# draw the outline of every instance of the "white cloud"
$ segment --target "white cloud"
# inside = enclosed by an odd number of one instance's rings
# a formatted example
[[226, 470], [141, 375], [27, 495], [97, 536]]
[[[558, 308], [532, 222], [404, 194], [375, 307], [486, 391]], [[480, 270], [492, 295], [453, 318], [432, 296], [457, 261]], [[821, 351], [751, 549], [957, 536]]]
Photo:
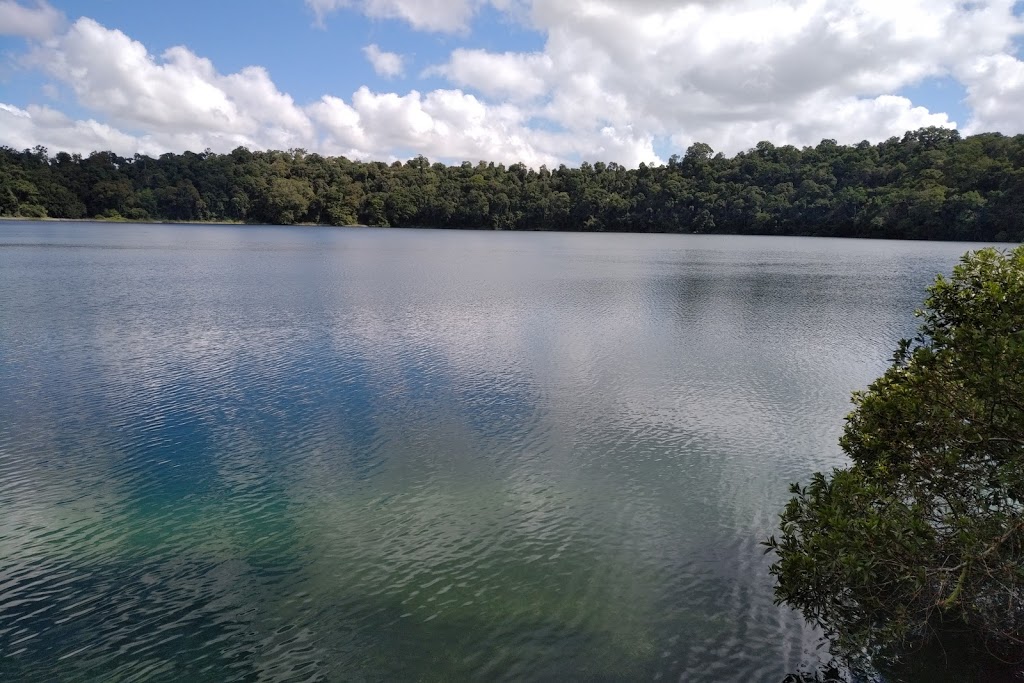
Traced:
[[416, 29], [441, 32], [458, 32], [467, 30], [470, 21], [484, 0], [305, 0], [306, 4], [314, 13], [319, 24], [323, 25], [328, 14], [342, 9], [355, 8], [371, 17], [389, 19], [399, 19], [407, 22]]
[[1010, 55], [1003, 53], [979, 58], [963, 66], [958, 70], [961, 82], [967, 87], [967, 99], [972, 111], [972, 117], [965, 129], [969, 133], [996, 131], [1015, 133], [1024, 132], [1024, 62]]
[[371, 64], [378, 75], [390, 78], [402, 75], [404, 71], [403, 57], [396, 53], [381, 50], [377, 44], [371, 44], [363, 48], [364, 54]]
[[[585, 136], [605, 127], [627, 128], [680, 144], [699, 138], [728, 153], [749, 147], [764, 138], [781, 143], [812, 144], [826, 137], [846, 142], [881, 139], [921, 125], [955, 125], [944, 112], [930, 112], [893, 94], [926, 78], [961, 73], [963, 66], [1005, 51], [1022, 29], [1013, 0], [964, 3], [953, 0], [790, 0], [772, 3], [749, 0], [682, 2], [674, 0], [533, 0], [530, 17], [534, 27], [548, 37], [543, 53], [491, 53], [480, 50], [454, 50], [447, 63], [428, 70], [471, 92], [494, 98], [538, 98], [542, 103], [534, 113]], [[1005, 107], [979, 84], [976, 99]], [[1013, 77], [1014, 64], [1004, 61], [1000, 67], [1004, 77]], [[985, 81], [993, 86], [1001, 81], [993, 75]], [[999, 121], [1010, 123], [1009, 113]]]
[[314, 13], [317, 25], [324, 27], [328, 15], [342, 10], [353, 9], [373, 18], [398, 20], [406, 22], [415, 29], [435, 32], [454, 33], [467, 31], [473, 18], [485, 6], [491, 6], [518, 20], [525, 17], [528, 0], [304, 0], [305, 4]]
[[140, 140], [92, 119], [85, 121], [74, 121], [57, 111], [47, 107], [33, 106], [23, 109], [7, 104], [0, 103], [0, 130], [4, 131], [1, 143], [17, 149], [24, 149], [42, 145], [54, 152], [61, 151], [84, 154], [94, 151], [109, 150], [122, 155], [132, 155], [140, 150]]
[[534, 142], [539, 137], [525, 125], [524, 113], [512, 105], [488, 105], [474, 96], [458, 90], [437, 90], [424, 95], [415, 90], [403, 96], [392, 93], [374, 93], [364, 86], [353, 95], [351, 105], [334, 96], [326, 96], [309, 108], [311, 114], [327, 133], [325, 144], [330, 151], [360, 158], [385, 159], [400, 151], [449, 160], [483, 160], [513, 163], [519, 161], [533, 165], [557, 163], [558, 157], [539, 148]]
[[484, 95], [514, 99], [528, 99], [537, 97], [547, 92], [550, 87], [548, 80], [553, 67], [552, 57], [541, 53], [521, 53], [509, 52], [498, 54], [481, 50], [455, 49], [447, 64], [426, 69], [425, 75], [442, 75], [457, 85], [473, 87]]
[[63, 14], [42, 0], [31, 6], [20, 5], [16, 0], [0, 0], [0, 35], [13, 35], [39, 39], [43, 39], [53, 35], [65, 24], [65, 18]]
[[81, 18], [64, 35], [50, 40], [34, 52], [32, 61], [71, 88], [80, 103], [105, 116], [117, 127], [142, 131], [157, 140], [178, 141], [190, 139], [203, 141], [216, 150], [241, 145], [284, 148], [309, 146], [316, 140], [313, 126], [305, 112], [275, 86], [265, 68], [253, 66], [229, 75], [219, 74], [212, 63], [183, 47], [172, 47], [158, 59], [149, 54], [146, 47], [117, 30], [109, 29], [88, 18]]
[[780, 105], [773, 115], [756, 120], [737, 120], [724, 123], [709, 121], [690, 127], [672, 136], [673, 147], [678, 150], [684, 150], [695, 142], [713, 141], [716, 151], [733, 152], [751, 147], [759, 141], [765, 140], [781, 144], [813, 145], [824, 139], [836, 139], [841, 143], [848, 144], [866, 140], [878, 141], [894, 136], [900, 136], [907, 131], [929, 126], [952, 127], [953, 123], [945, 113], [933, 113], [922, 107], [917, 107], [907, 98], [889, 95], [873, 98], [841, 97], [824, 91], [788, 104]]
[[[630, 166], [658, 160], [657, 151], [680, 152], [697, 140], [730, 154], [764, 139], [780, 144], [813, 145], [825, 137], [847, 142], [884, 139], [921, 126], [966, 124], [966, 131], [1024, 132], [1024, 63], [1014, 55], [1014, 42], [1024, 31], [1014, 0], [780, 0], [772, 3], [744, 0], [304, 0], [320, 20], [343, 7], [373, 17], [398, 19], [422, 31], [465, 32], [485, 3], [525, 23], [547, 38], [542, 50], [496, 52], [455, 46], [446, 60], [420, 75], [445, 77], [452, 86], [432, 91], [387, 92], [367, 84], [346, 99], [332, 92], [309, 104], [298, 103], [259, 65], [224, 74], [210, 61], [181, 46], [155, 55], [123, 33], [82, 17], [62, 33], [38, 43], [25, 63], [44, 70], [89, 113], [77, 122], [50, 108], [6, 105], [0, 112], [0, 144], [35, 145], [86, 151], [105, 146], [121, 153], [214, 149], [299, 147], [360, 158], [389, 159], [421, 154], [446, 161], [475, 160], [556, 164], [584, 159], [614, 161]], [[927, 78], [951, 78], [965, 87], [971, 120], [954, 122], [943, 111], [929, 111], [897, 93]], [[403, 57], [372, 44], [362, 50], [378, 74], [387, 77], [404, 73]], [[52, 30], [21, 22], [18, 32], [41, 36]], [[47, 17], [54, 10], [42, 4], [17, 10]], [[0, 0], [0, 19], [16, 4]]]
[[617, 127], [607, 126], [595, 131], [562, 133], [551, 137], [549, 143], [550, 149], [557, 150], [561, 159], [577, 159], [593, 161], [613, 161], [628, 167], [637, 167], [639, 163], [656, 164], [664, 163], [654, 150], [654, 136], [649, 133], [635, 131], [631, 125]]

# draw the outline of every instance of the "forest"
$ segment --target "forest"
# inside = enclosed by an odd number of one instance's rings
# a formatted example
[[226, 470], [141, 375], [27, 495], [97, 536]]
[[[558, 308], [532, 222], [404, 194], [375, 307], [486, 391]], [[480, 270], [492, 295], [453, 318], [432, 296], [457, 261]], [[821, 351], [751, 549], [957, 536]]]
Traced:
[[357, 225], [510, 230], [757, 234], [981, 241], [1024, 241], [1024, 135], [981, 134], [963, 137], [955, 130], [932, 127], [913, 131], [877, 144], [840, 145], [828, 139], [813, 147], [777, 146], [767, 141], [729, 158], [700, 142], [663, 164], [628, 169], [616, 163], [596, 162], [552, 169], [481, 162], [446, 165], [418, 156], [405, 162], [367, 162], [324, 156], [302, 150], [209, 152], [122, 157], [106, 150], [84, 156], [37, 147], [20, 151], [0, 146], [0, 216], [69, 219], [92, 218], [140, 221], [216, 221], [267, 224]]

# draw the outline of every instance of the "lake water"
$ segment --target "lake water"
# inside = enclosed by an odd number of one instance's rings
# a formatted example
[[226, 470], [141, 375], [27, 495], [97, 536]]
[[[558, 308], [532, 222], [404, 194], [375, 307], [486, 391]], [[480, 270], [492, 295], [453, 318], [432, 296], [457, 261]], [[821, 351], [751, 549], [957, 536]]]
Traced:
[[57, 681], [629, 680], [775, 681], [813, 659], [817, 636], [792, 612], [774, 606], [760, 541], [772, 532], [789, 483], [844, 461], [836, 445], [851, 393], [881, 373], [899, 339], [912, 333], [925, 286], [975, 245], [754, 237], [563, 234], [2, 222], [0, 226], [0, 680]]

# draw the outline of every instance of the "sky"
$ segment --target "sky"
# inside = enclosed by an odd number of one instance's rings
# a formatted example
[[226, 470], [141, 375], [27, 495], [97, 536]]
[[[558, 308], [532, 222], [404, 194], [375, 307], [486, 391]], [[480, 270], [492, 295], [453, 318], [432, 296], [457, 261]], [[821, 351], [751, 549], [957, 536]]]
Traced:
[[108, 149], [121, 155], [292, 148], [364, 160], [405, 160], [421, 154], [446, 163], [483, 160], [540, 167], [594, 161], [659, 164], [698, 141], [729, 155], [764, 141], [805, 146], [830, 138], [844, 144], [879, 141], [925, 126], [955, 127], [965, 134], [996, 131], [1010, 135], [1024, 132], [1023, 1], [1002, 0], [189, 0], [0, 0], [0, 145], [82, 153]]

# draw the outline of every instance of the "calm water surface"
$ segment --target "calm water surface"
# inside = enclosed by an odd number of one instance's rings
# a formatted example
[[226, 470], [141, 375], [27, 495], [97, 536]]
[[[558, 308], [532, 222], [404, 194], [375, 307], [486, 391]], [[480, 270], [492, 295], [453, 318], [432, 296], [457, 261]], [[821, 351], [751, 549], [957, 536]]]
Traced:
[[616, 680], [775, 681], [813, 659], [816, 637], [793, 612], [775, 607], [759, 541], [772, 531], [790, 482], [843, 461], [836, 445], [851, 392], [880, 373], [900, 337], [910, 335], [925, 286], [973, 245], [812, 239], [35, 223], [0, 223], [0, 680], [38, 681]]

